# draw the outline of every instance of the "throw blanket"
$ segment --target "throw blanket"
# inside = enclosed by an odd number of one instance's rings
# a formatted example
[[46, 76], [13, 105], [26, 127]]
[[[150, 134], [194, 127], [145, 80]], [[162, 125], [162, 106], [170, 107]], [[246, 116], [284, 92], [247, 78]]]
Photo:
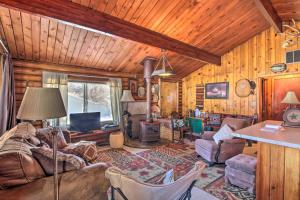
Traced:
[[27, 139], [31, 139], [31, 138], [36, 136], [36, 130], [31, 124], [27, 122], [24, 122], [17, 125], [13, 128], [10, 130], [5, 132], [0, 138], [0, 149], [1, 149], [7, 140], [14, 137], [22, 138]]

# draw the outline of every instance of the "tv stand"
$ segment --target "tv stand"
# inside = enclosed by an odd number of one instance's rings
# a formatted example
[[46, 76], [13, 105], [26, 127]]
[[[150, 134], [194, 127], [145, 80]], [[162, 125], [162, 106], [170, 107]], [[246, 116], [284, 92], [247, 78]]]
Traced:
[[101, 130], [94, 130], [88, 133], [77, 132], [71, 131], [70, 134], [71, 142], [73, 143], [78, 142], [82, 140], [89, 141], [95, 141], [97, 145], [108, 145], [109, 143], [109, 136], [111, 132], [119, 131], [121, 129], [117, 129], [113, 130], [107, 130], [109, 131]]

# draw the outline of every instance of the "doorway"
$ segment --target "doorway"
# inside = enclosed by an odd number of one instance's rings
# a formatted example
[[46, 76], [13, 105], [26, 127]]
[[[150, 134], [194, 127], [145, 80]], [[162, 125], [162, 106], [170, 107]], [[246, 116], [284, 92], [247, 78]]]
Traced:
[[277, 120], [282, 121], [283, 114], [285, 109], [287, 108], [287, 104], [282, 104], [281, 102], [285, 96], [288, 91], [294, 91], [299, 99], [300, 99], [300, 74], [296, 74], [292, 75], [281, 75], [263, 78], [261, 79], [262, 87], [262, 107], [261, 105], [262, 120]]
[[178, 112], [178, 87], [176, 82], [169, 82], [161, 81], [160, 86], [160, 100], [161, 100], [160, 104], [161, 110], [161, 116], [169, 117], [168, 116], [174, 111]]

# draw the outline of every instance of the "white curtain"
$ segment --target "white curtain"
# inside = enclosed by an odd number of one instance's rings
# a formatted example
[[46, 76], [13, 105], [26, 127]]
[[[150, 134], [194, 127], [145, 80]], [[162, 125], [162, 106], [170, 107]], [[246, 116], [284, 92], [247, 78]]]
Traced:
[[[44, 71], [43, 74], [43, 87], [48, 88], [59, 88], [61, 93], [62, 97], [65, 107], [66, 111], [68, 111], [68, 78], [67, 74], [57, 73], [52, 72], [48, 72]], [[67, 117], [62, 117], [64, 118], [48, 120], [51, 126], [66, 126], [67, 124]]]
[[109, 82], [110, 86], [111, 98], [112, 114], [113, 118], [113, 122], [115, 125], [119, 125], [120, 124], [122, 108], [121, 107], [121, 103], [120, 101], [122, 93], [122, 83], [121, 79], [115, 78], [111, 78]]

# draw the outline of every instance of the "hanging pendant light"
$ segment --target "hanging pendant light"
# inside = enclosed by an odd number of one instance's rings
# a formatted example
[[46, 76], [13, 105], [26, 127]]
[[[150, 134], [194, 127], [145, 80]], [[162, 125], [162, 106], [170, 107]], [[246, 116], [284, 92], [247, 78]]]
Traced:
[[154, 71], [153, 72], [151, 76], [155, 76], [166, 77], [170, 76], [175, 75], [175, 74], [172, 67], [167, 59], [166, 54], [166, 50], [162, 49], [161, 51], [162, 53], [156, 66]]

